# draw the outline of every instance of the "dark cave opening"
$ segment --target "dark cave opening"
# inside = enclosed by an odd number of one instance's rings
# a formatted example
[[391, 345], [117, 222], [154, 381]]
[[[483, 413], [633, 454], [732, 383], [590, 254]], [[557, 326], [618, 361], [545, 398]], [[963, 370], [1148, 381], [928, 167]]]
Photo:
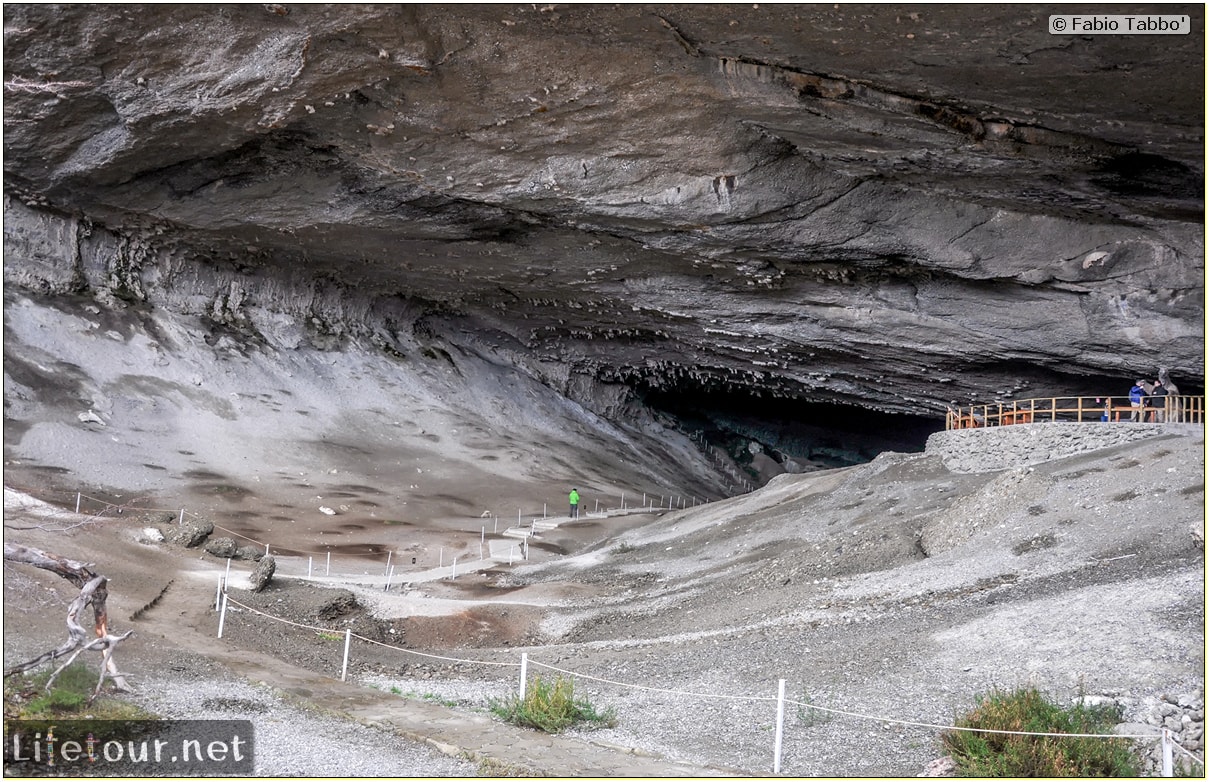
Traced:
[[647, 391], [643, 399], [649, 408], [674, 420], [678, 428], [691, 434], [699, 442], [724, 450], [750, 477], [761, 483], [778, 472], [802, 472], [848, 466], [868, 462], [884, 451], [923, 452], [929, 435], [944, 428], [943, 417], [893, 414], [850, 405], [765, 397], [755, 394], [688, 389]]

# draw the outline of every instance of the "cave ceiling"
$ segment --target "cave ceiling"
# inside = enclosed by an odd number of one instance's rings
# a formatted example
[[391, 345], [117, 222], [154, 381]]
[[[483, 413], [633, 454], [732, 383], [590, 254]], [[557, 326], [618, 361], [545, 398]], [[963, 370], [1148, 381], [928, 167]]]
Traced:
[[99, 226], [144, 247], [148, 266], [168, 257], [261, 280], [315, 277], [353, 297], [405, 297], [497, 345], [600, 381], [657, 389], [732, 390], [902, 412], [938, 411], [947, 403], [1094, 391], [1097, 384], [1168, 366], [1184, 383], [1203, 384], [1204, 6], [1155, 6], [1151, 12], [1192, 15], [1192, 35], [1050, 35], [1047, 7], [1027, 5], [582, 5], [578, 4], [350, 5], [256, 3], [235, 5], [5, 5], [4, 169], [8, 221], [17, 205]]

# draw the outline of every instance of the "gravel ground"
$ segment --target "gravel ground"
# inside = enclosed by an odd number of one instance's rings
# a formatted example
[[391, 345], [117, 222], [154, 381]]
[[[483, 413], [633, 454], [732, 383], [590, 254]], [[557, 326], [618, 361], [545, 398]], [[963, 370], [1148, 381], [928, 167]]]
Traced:
[[383, 730], [319, 712], [314, 707], [288, 700], [275, 690], [237, 679], [201, 659], [187, 662], [178, 661], [168, 671], [145, 678], [133, 701], [164, 718], [193, 719], [204, 714], [207, 719], [252, 720], [255, 733], [255, 775], [270, 777], [377, 777], [476, 776], [476, 764], [445, 755], [433, 747], [410, 741]]

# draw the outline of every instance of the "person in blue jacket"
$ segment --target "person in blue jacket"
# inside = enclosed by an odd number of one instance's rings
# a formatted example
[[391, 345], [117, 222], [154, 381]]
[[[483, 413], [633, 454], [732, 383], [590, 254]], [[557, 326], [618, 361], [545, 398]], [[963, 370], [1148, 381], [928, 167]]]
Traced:
[[1145, 403], [1148, 396], [1148, 392], [1145, 387], [1146, 381], [1139, 378], [1129, 390], [1129, 397], [1131, 408], [1131, 421], [1138, 422], [1143, 420]]

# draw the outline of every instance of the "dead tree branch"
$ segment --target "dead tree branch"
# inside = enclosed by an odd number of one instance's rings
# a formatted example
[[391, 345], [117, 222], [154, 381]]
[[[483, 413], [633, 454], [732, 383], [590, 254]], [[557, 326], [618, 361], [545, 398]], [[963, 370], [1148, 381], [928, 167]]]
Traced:
[[[67, 614], [68, 638], [57, 648], [4, 671], [5, 678], [37, 667], [48, 661], [70, 655], [67, 661], [54, 672], [47, 684], [48, 689], [60, 672], [82, 652], [95, 650], [102, 652], [102, 673], [92, 697], [96, 698], [105, 679], [109, 677], [120, 690], [131, 690], [124, 677], [117, 669], [113, 656], [116, 644], [131, 635], [132, 630], [118, 636], [109, 633], [106, 603], [107, 597], [107, 577], [92, 572], [92, 565], [83, 563], [27, 546], [5, 543], [4, 548], [4, 560], [28, 564], [57, 574], [79, 588], [80, 592], [69, 606]], [[79, 614], [90, 604], [93, 608], [95, 637], [88, 641], [88, 632], [78, 621]]]

